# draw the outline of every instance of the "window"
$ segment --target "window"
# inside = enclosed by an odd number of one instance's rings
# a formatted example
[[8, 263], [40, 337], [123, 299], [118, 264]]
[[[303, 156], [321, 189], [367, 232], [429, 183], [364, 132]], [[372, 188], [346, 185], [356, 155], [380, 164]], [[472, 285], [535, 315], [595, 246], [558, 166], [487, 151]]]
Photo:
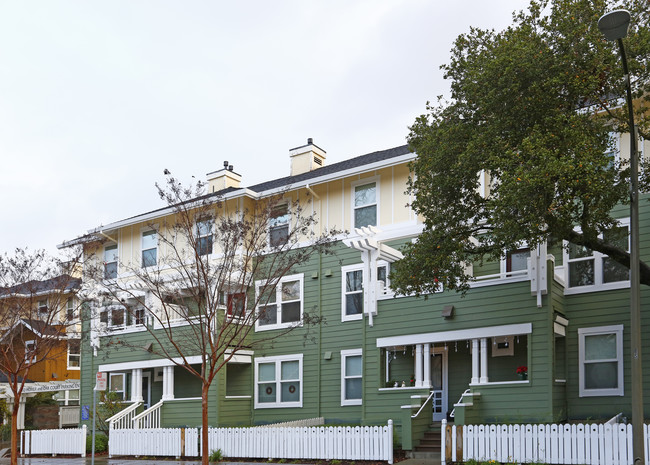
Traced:
[[104, 279], [113, 279], [117, 278], [117, 269], [118, 255], [117, 244], [105, 246], [104, 251]]
[[142, 308], [136, 308], [133, 312], [131, 316], [131, 324], [134, 325], [145, 325], [146, 323], [147, 317], [146, 319], [147, 314], [146, 310]]
[[126, 324], [126, 308], [122, 306], [113, 305], [115, 306], [104, 307], [100, 312], [100, 322], [106, 325], [112, 329], [123, 328]]
[[579, 392], [581, 397], [592, 396], [624, 396], [623, 371], [623, 325], [608, 326], [578, 329], [580, 370], [579, 375]]
[[269, 243], [271, 247], [279, 247], [287, 243], [289, 232], [289, 220], [290, 222], [289, 207], [285, 202], [284, 204], [276, 205], [272, 207], [269, 220]]
[[126, 386], [125, 379], [125, 373], [109, 373], [109, 391], [116, 393], [117, 398], [120, 400], [125, 400], [125, 396], [126, 392], [125, 387]]
[[39, 300], [37, 304], [38, 308], [38, 312], [40, 316], [42, 316], [47, 314], [48, 310], [47, 300]]
[[36, 350], [36, 341], [34, 340], [26, 340], [25, 343], [25, 362], [28, 364], [35, 363], [37, 359]]
[[526, 247], [527, 248], [522, 248], [512, 251], [508, 251], [506, 255], [506, 273], [520, 272], [528, 270], [528, 259], [530, 256], [530, 249]]
[[354, 266], [342, 268], [343, 286], [343, 290], [342, 321], [362, 319], [364, 297], [363, 290], [363, 273], [361, 265], [354, 265]]
[[377, 193], [376, 182], [354, 186], [354, 228], [360, 228], [366, 226], [375, 226], [378, 224], [377, 219]]
[[213, 236], [212, 232], [213, 224], [212, 220], [206, 220], [197, 222], [197, 253], [199, 256], [208, 255], [212, 253], [213, 247]]
[[80, 339], [69, 339], [68, 344], [67, 365], [68, 369], [80, 369]]
[[302, 407], [302, 354], [259, 358], [255, 360], [255, 408], [294, 407]]
[[246, 293], [232, 293], [227, 295], [227, 310], [228, 316], [236, 318], [241, 318], [245, 317], [246, 309]]
[[70, 321], [75, 319], [75, 314], [74, 299], [71, 297], [67, 299], [66, 306], [66, 312], [67, 320]]
[[[629, 269], [619, 264], [600, 252], [593, 251], [584, 246], [568, 243], [568, 247], [564, 254], [568, 276], [567, 283], [569, 288], [582, 288], [593, 289], [587, 286], [620, 287], [620, 283], [628, 284], [629, 278]], [[625, 250], [629, 250], [629, 237], [627, 220], [621, 224], [605, 232], [602, 236], [603, 240]]]
[[264, 289], [265, 284], [258, 283], [257, 292], [263, 295], [258, 299], [260, 304], [258, 308], [259, 316], [256, 323], [258, 330], [262, 330], [284, 328], [296, 325], [302, 321], [303, 305], [303, 274], [284, 277], [279, 281], [275, 289]]
[[154, 230], [150, 230], [142, 232], [142, 267], [156, 266], [157, 262], [157, 242], [158, 244], [157, 232]]
[[341, 350], [341, 405], [361, 405], [362, 401], [362, 349], [355, 349], [351, 350]]

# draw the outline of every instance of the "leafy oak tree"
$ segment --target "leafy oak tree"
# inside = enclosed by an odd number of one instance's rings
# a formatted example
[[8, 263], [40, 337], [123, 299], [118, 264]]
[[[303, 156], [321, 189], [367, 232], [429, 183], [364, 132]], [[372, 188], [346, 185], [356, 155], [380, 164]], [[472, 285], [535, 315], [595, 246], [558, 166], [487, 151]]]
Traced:
[[[615, 8], [627, 8], [633, 17], [626, 43], [639, 133], [645, 140], [649, 138], [650, 12], [646, 1], [635, 0], [622, 4], [601, 0], [532, 0], [527, 10], [513, 14], [513, 25], [500, 32], [474, 28], [456, 39], [449, 64], [441, 66], [451, 84], [451, 100], [427, 105], [427, 113], [416, 118], [407, 140], [419, 157], [411, 165], [414, 174], [407, 189], [416, 197], [411, 206], [425, 218], [425, 230], [415, 243], [407, 245], [404, 259], [395, 265], [392, 283], [402, 293], [426, 294], [432, 292], [441, 281], [448, 289], [466, 290], [471, 279], [464, 264], [500, 258], [506, 250], [515, 250], [525, 243], [532, 247], [542, 242], [567, 241], [606, 254], [622, 266], [629, 267], [629, 253], [604, 234], [617, 224], [611, 213], [616, 205], [629, 203], [629, 163], [624, 152], [617, 163], [609, 133], [629, 133], [623, 73], [616, 43], [606, 41], [596, 26], [600, 15]], [[641, 191], [648, 191], [650, 168], [641, 166]], [[641, 282], [650, 286], [650, 265], [641, 262]], [[487, 181], [487, 196], [480, 193], [481, 178]]]

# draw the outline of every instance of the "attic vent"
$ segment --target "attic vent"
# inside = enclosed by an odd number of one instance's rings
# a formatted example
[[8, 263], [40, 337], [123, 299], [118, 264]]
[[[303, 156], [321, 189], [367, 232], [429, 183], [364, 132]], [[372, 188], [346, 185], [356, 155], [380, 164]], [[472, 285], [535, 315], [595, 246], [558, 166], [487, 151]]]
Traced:
[[322, 159], [318, 157], [315, 156], [313, 159], [314, 163], [320, 166], [322, 166]]

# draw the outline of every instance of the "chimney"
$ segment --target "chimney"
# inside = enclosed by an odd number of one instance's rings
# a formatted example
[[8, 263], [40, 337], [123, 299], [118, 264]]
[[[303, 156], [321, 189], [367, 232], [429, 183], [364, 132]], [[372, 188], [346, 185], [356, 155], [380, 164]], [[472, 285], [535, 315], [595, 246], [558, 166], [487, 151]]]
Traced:
[[312, 138], [309, 138], [306, 145], [290, 149], [291, 170], [289, 175], [297, 175], [312, 171], [322, 167], [325, 164], [326, 152], [322, 149], [314, 144]]
[[239, 188], [241, 185], [241, 175], [236, 173], [233, 171], [234, 167], [225, 160], [223, 164], [224, 168], [220, 170], [208, 173], [206, 176], [208, 184], [208, 193], [216, 192], [230, 187]]

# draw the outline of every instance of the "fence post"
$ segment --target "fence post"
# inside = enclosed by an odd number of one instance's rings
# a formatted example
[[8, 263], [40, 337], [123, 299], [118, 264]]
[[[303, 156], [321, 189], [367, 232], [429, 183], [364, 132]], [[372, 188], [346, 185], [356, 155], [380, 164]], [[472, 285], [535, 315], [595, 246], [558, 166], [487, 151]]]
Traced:
[[389, 418], [388, 423], [388, 452], [389, 450], [388, 464], [391, 465], [393, 464], [393, 420]]
[[85, 457], [86, 455], [86, 450], [87, 430], [87, 426], [85, 423], [83, 426], [82, 424], [81, 444], [81, 457]]
[[447, 420], [443, 418], [441, 421], [441, 449], [442, 447], [441, 454], [441, 465], [446, 465], [447, 446], [446, 443], [446, 432]]

